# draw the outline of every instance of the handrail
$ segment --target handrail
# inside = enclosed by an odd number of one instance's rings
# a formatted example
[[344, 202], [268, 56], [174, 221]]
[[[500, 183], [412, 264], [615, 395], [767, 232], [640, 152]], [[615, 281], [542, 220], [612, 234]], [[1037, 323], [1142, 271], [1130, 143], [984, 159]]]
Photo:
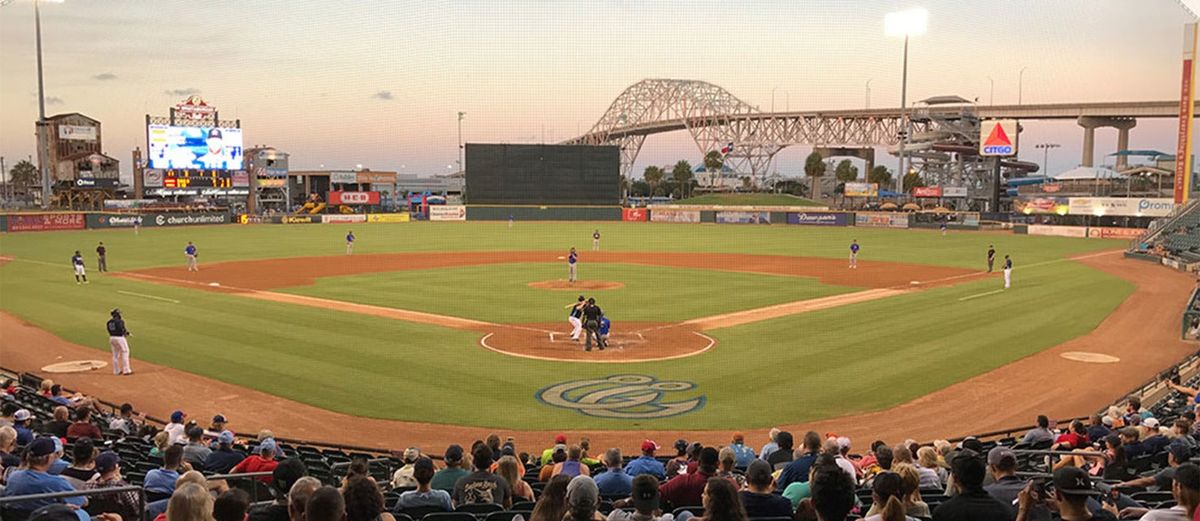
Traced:
[[1199, 199], [1194, 199], [1173, 209], [1171, 213], [1161, 219], [1162, 225], [1148, 230], [1131, 242], [1131, 249], [1136, 249], [1142, 243], [1153, 240], [1157, 236], [1163, 231], [1171, 227], [1185, 214], [1198, 204]]
[[1053, 450], [1023, 449], [1011, 449], [1014, 454], [1021, 455], [1029, 455], [1033, 456], [1046, 455], [1080, 456], [1093, 458], [1098, 457], [1102, 458], [1107, 462], [1110, 458], [1106, 453], [1098, 451], [1075, 451]]
[[145, 500], [144, 491], [142, 487], [131, 485], [126, 486], [80, 490], [45, 493], [11, 496], [0, 496], [0, 504], [4, 504], [45, 499], [57, 499], [71, 497], [86, 496], [109, 495], [118, 493], [134, 491], [138, 492], [143, 504], [145, 504]]
[[222, 474], [217, 474], [206, 476], [206, 479], [211, 480], [225, 480], [247, 478], [268, 477], [273, 476], [273, 472], [269, 471], [262, 471], [260, 472], [232, 473]]
[[[339, 469], [344, 467], [348, 467], [354, 462], [338, 462], [330, 465], [331, 470], [335, 469]], [[373, 463], [389, 462], [392, 461], [388, 458], [374, 458], [366, 460], [367, 465]]]

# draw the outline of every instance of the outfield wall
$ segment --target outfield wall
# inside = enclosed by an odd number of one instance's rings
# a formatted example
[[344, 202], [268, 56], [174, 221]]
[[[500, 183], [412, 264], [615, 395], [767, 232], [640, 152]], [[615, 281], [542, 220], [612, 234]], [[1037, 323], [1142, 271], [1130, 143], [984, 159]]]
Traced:
[[511, 206], [467, 205], [466, 210], [466, 221], [506, 221], [510, 219], [518, 221], [623, 221], [623, 208], [619, 206]]

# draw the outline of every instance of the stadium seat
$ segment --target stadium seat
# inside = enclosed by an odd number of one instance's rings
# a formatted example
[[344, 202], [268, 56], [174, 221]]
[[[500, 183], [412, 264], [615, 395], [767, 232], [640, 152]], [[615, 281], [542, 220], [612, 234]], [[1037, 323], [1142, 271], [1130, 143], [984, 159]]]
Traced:
[[406, 515], [415, 520], [420, 520], [429, 514], [436, 513], [443, 513], [444, 511], [441, 507], [435, 506], [426, 506], [424, 507], [417, 507], [398, 510], [394, 513]]
[[477, 503], [475, 504], [469, 504], [459, 505], [454, 512], [463, 512], [475, 515], [482, 516], [496, 512], [503, 511], [503, 506], [491, 503]]
[[422, 518], [422, 521], [478, 521], [475, 515], [471, 513], [462, 511], [456, 511], [454, 512], [436, 512], [428, 514]]
[[684, 512], [686, 511], [697, 517], [703, 517], [705, 512], [704, 506], [685, 506], [673, 509], [673, 516], [677, 518]]
[[532, 510], [527, 511], [508, 510], [504, 511], [493, 512], [487, 515], [482, 521], [512, 521], [514, 516], [519, 515], [523, 516], [525, 519], [529, 519]]
[[512, 506], [512, 510], [516, 511], [519, 510], [532, 510], [536, 505], [537, 501], [521, 501], [515, 502]]

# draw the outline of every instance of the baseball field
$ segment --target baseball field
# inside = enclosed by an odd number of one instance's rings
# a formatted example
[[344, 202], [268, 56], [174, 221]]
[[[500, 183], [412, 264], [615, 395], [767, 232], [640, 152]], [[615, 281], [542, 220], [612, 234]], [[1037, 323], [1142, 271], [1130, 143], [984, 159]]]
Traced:
[[[135, 365], [147, 362], [347, 415], [424, 423], [527, 430], [578, 429], [603, 430], [750, 429], [886, 410], [1085, 335], [1107, 318], [1135, 289], [1134, 283], [1079, 259], [1098, 258], [1124, 246], [1122, 242], [983, 233], [790, 226], [682, 225], [643, 223], [468, 223], [236, 226], [7, 234], [0, 241], [0, 310], [69, 343], [92, 347], [97, 360], [108, 360], [105, 322], [112, 307], [123, 309]], [[567, 338], [566, 306], [582, 294], [594, 298], [613, 322], [610, 349], [588, 353]], [[1015, 260], [1014, 287], [1003, 292], [999, 273], [984, 274], [988, 245]], [[91, 284], [75, 285], [68, 259], [76, 249], [86, 257]], [[565, 253], [572, 245], [580, 250], [579, 284], [566, 285]], [[186, 272], [182, 250], [189, 240], [199, 247], [200, 272]], [[0, 353], [9, 362], [40, 347], [5, 342]], [[111, 273], [95, 274], [95, 246], [104, 241]], [[862, 246], [857, 271], [846, 268], [848, 246], [855, 238]], [[352, 257], [345, 255], [344, 234], [351, 228], [358, 237]], [[591, 233], [598, 228], [603, 236], [599, 253], [591, 251]]]

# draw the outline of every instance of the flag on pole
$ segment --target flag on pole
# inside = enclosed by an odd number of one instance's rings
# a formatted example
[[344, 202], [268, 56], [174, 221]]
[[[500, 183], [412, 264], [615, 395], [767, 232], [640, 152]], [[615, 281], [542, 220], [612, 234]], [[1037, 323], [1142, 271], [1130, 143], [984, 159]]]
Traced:
[[733, 151], [734, 147], [734, 143], [730, 142], [720, 150], [720, 154], [721, 153], [723, 157], [729, 154]]

